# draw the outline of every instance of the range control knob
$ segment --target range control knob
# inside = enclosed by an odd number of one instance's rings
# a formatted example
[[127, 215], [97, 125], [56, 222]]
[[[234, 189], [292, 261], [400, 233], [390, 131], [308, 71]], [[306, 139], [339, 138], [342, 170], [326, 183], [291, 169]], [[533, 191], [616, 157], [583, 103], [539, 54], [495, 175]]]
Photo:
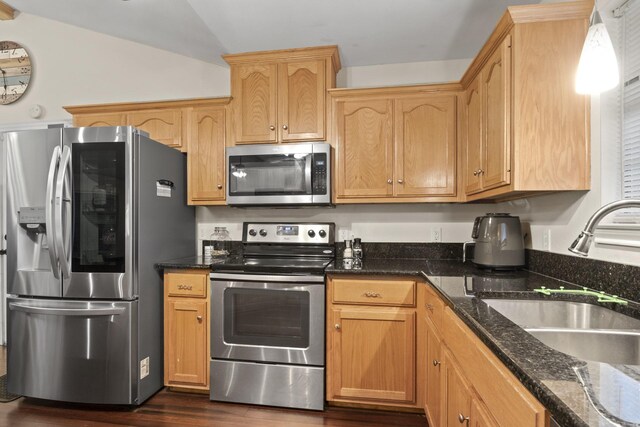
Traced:
[[315, 237], [315, 233], [316, 234], [314, 230], [309, 230], [308, 232], [308, 236], [312, 238]]
[[249, 235], [252, 236], [256, 236], [257, 234], [256, 230], [254, 229], [250, 229], [249, 231]]
[[323, 229], [321, 229], [318, 234], [321, 238], [325, 238], [326, 236], [326, 231]]
[[261, 229], [259, 232], [260, 236], [265, 237], [267, 236], [267, 231], [265, 229]]

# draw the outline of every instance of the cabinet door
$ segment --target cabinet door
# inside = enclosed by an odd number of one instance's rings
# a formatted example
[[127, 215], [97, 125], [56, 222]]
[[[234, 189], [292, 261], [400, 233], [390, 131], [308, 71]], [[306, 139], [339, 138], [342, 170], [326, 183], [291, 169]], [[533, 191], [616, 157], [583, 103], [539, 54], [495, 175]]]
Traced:
[[231, 70], [232, 77], [232, 125], [234, 132], [232, 143], [271, 143], [276, 142], [277, 131], [276, 127], [278, 124], [276, 119], [277, 64], [268, 64], [234, 65]]
[[442, 354], [442, 345], [440, 337], [431, 323], [425, 317], [427, 346], [426, 357], [426, 382], [424, 407], [430, 426], [437, 427], [442, 424], [441, 416], [442, 394], [442, 377], [441, 372], [443, 363]]
[[136, 127], [149, 133], [150, 138], [171, 147], [178, 148], [182, 147], [182, 109], [167, 109], [165, 110], [146, 110], [129, 113], [127, 119], [129, 125]]
[[167, 298], [165, 312], [165, 363], [165, 385], [208, 387], [209, 380], [207, 367], [209, 363], [209, 353], [207, 343], [207, 304], [206, 299]]
[[509, 35], [492, 56], [483, 69], [482, 76], [484, 103], [484, 144], [482, 182], [483, 189], [488, 189], [505, 185], [510, 183], [510, 166], [511, 162], [510, 151], [510, 107], [511, 85], [510, 68], [511, 39]]
[[464, 157], [465, 183], [465, 190], [466, 194], [472, 194], [481, 190], [481, 177], [480, 173], [481, 167], [483, 125], [482, 114], [482, 101], [481, 74], [469, 85], [466, 94], [464, 127], [465, 137]]
[[188, 184], [189, 204], [205, 204], [209, 201], [225, 201], [225, 108], [195, 108], [190, 115], [190, 122], [191, 132], [189, 144], [189, 153], [187, 157], [188, 165]]
[[291, 142], [309, 140], [325, 140], [325, 112], [326, 97], [325, 60], [317, 60], [315, 61], [293, 62], [278, 65], [278, 118], [280, 141], [285, 142]]
[[337, 101], [335, 117], [337, 129], [336, 134], [338, 165], [335, 175], [337, 179], [337, 197], [387, 197], [392, 195], [392, 178], [393, 156], [392, 151], [393, 101], [388, 99], [368, 100]]
[[119, 113], [99, 113], [97, 114], [85, 114], [75, 115], [73, 118], [73, 123], [75, 127], [83, 127], [106, 126], [122, 126], [126, 125], [126, 118], [125, 114]]
[[469, 427], [498, 427], [497, 422], [493, 418], [483, 403], [474, 396], [472, 399], [470, 417]]
[[448, 351], [445, 351], [444, 366], [445, 374], [445, 400], [444, 425], [448, 427], [458, 427], [465, 424], [470, 417], [471, 405], [471, 390], [462, 373], [456, 365]]
[[333, 327], [330, 332], [332, 341], [331, 352], [328, 359], [328, 374], [331, 378], [327, 386], [328, 400], [337, 399], [366, 402], [383, 401], [401, 403], [414, 403], [415, 386], [415, 311], [408, 309], [369, 309], [333, 308], [332, 313]]
[[395, 101], [395, 171], [394, 195], [405, 196], [455, 195], [456, 155], [456, 96], [426, 96], [419, 98], [399, 99]]

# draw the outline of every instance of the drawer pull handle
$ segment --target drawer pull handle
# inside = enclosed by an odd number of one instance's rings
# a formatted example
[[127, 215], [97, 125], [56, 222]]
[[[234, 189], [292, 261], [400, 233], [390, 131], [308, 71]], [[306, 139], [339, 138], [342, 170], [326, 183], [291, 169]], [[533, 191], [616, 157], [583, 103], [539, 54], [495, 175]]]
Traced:
[[338, 325], [337, 322], [334, 326], [336, 330], [340, 330], [341, 327], [339, 323]]
[[459, 423], [464, 424], [462, 423], [468, 422], [470, 418], [469, 417], [465, 417], [462, 413], [459, 413], [458, 418]]
[[202, 317], [203, 316], [199, 315], [195, 318], [199, 321], [202, 321]]
[[436, 359], [434, 359], [432, 363], [433, 363], [433, 366], [438, 366], [442, 363]]
[[434, 306], [431, 304], [426, 304], [425, 307], [429, 310], [433, 312], [434, 310]]
[[378, 298], [382, 295], [376, 292], [365, 292], [364, 296], [368, 297], [369, 298]]
[[179, 290], [192, 290], [193, 286], [191, 285], [187, 285], [179, 284], [178, 287]]

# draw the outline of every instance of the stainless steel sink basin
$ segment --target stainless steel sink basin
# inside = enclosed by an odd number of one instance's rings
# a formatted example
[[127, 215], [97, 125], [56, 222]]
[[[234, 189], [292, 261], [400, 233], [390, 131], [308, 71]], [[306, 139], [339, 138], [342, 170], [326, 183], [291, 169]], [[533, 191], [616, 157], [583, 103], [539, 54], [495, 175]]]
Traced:
[[640, 365], [640, 320], [627, 316], [597, 305], [564, 301], [533, 300], [483, 299], [487, 305], [521, 327], [549, 347], [583, 360], [594, 361], [612, 364]]
[[564, 301], [534, 300], [482, 299], [486, 304], [513, 322], [525, 328], [531, 327], [536, 328], [604, 329], [624, 330], [633, 329], [640, 330], [640, 320], [624, 315], [600, 306], [590, 304]]
[[543, 343], [552, 348], [583, 360], [602, 362], [611, 364], [640, 365], [640, 331], [582, 330], [554, 329], [538, 329], [529, 328], [524, 329]]

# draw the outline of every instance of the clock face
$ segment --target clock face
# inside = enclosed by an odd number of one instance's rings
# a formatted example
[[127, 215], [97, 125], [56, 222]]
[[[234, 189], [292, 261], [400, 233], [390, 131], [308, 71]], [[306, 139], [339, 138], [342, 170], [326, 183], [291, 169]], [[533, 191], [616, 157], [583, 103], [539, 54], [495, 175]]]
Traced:
[[12, 103], [18, 100], [26, 91], [30, 81], [32, 70], [31, 62], [28, 54], [24, 48], [17, 43], [10, 41], [0, 41], [0, 105], [4, 105]]

